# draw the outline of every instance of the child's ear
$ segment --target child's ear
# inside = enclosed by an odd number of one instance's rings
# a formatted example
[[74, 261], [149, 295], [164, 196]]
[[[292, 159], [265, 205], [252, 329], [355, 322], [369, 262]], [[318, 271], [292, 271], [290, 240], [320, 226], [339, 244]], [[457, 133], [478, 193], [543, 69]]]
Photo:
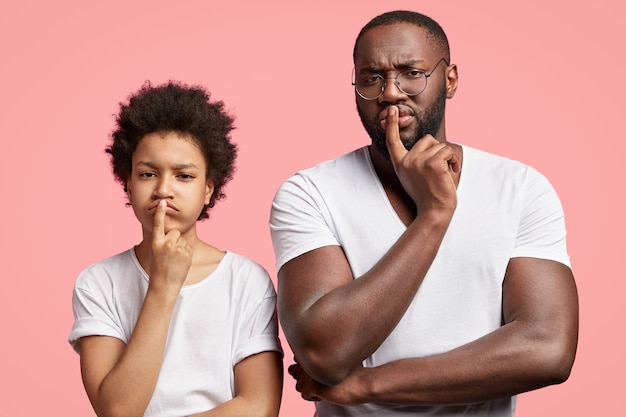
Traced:
[[211, 199], [212, 193], [213, 195], [214, 187], [213, 182], [209, 180], [207, 180], [206, 186], [205, 205], [209, 205]]
[[129, 198], [130, 198], [131, 194], [130, 182], [128, 178], [125, 183], [126, 193]]

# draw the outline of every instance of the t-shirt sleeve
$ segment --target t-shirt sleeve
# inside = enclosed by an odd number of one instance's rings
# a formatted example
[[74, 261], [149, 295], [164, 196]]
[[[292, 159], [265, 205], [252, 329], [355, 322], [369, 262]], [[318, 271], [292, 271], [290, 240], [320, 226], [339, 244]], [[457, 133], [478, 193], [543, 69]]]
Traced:
[[270, 217], [270, 230], [276, 258], [276, 267], [277, 271], [286, 263], [299, 255], [324, 246], [340, 245], [329, 224], [331, 218], [324, 203], [324, 198], [316, 187], [302, 175], [296, 175], [283, 183], [277, 192], [273, 202]]
[[556, 192], [547, 179], [534, 169], [529, 168], [527, 179], [523, 204], [518, 232], [512, 257], [528, 257], [552, 260], [571, 266], [566, 244], [566, 229], [563, 208]]
[[238, 341], [236, 344], [233, 356], [233, 366], [247, 357], [261, 352], [270, 351], [283, 352], [278, 335], [278, 324], [276, 312], [276, 293], [269, 276], [262, 267], [255, 265], [250, 272], [242, 301], [243, 307], [243, 316], [239, 321]]
[[69, 343], [76, 352], [80, 354], [80, 346], [79, 339], [83, 337], [97, 335], [114, 337], [119, 339], [126, 343], [125, 337], [118, 320], [115, 317], [113, 304], [113, 300], [107, 300], [105, 294], [108, 293], [97, 286], [106, 285], [101, 280], [97, 280], [92, 267], [82, 272], [78, 278], [75, 285], [72, 300], [73, 311], [75, 320], [69, 338]]

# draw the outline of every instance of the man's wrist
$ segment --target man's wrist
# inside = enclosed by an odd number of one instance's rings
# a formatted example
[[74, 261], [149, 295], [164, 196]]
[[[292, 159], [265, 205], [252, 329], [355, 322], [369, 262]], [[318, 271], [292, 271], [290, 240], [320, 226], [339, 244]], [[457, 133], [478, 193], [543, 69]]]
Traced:
[[363, 367], [357, 369], [348, 377], [350, 386], [349, 392], [350, 400], [353, 405], [372, 402], [375, 395], [375, 385], [376, 379], [372, 377], [372, 369]]

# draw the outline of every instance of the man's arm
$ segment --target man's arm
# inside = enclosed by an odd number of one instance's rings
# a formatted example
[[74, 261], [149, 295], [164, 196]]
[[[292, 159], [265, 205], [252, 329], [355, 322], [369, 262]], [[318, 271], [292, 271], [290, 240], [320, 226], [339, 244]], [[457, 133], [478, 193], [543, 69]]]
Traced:
[[403, 359], [373, 368], [357, 368], [338, 386], [325, 386], [313, 380], [299, 366], [291, 367], [290, 372], [298, 380], [297, 387], [305, 399], [321, 399], [344, 405], [369, 402], [418, 404], [479, 402], [512, 395], [565, 381], [568, 377], [575, 357], [578, 334], [578, 300], [576, 286], [570, 268], [557, 262], [531, 258], [515, 258], [510, 260], [503, 285], [503, 309], [504, 325], [486, 336], [448, 352], [421, 358]]
[[282, 388], [282, 355], [277, 352], [263, 352], [248, 357], [239, 362], [234, 369], [235, 398], [230, 400], [211, 410], [191, 416], [189, 417], [277, 417], [281, 400]]
[[397, 109], [392, 107], [388, 117], [388, 144], [396, 172], [405, 190], [416, 203], [418, 215], [399, 239], [371, 270], [355, 281], [343, 250], [337, 246], [322, 247], [301, 255], [286, 263], [278, 272], [278, 307], [280, 320], [288, 340], [299, 362], [315, 380], [331, 385], [339, 383], [379, 347], [405, 313], [438, 251], [440, 245], [456, 207], [456, 181], [460, 168], [460, 157], [451, 145], [439, 142], [430, 136], [424, 137], [408, 152], [400, 140], [397, 122]]

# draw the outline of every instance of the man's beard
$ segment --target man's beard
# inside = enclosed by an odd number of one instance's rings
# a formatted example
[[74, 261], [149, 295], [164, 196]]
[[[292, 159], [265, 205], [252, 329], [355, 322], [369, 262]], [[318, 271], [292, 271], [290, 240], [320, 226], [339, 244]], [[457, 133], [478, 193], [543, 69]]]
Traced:
[[[446, 92], [445, 88], [442, 88], [440, 93], [433, 104], [422, 113], [414, 115], [418, 124], [417, 128], [412, 136], [402, 139], [403, 144], [407, 150], [410, 150], [418, 140], [428, 134], [434, 137], [442, 124], [445, 112]], [[357, 104], [357, 109], [363, 125], [372, 140], [372, 144], [376, 147], [383, 158], [390, 161], [390, 156], [386, 142], [386, 132], [381, 128], [379, 119], [371, 120], [367, 119]]]

